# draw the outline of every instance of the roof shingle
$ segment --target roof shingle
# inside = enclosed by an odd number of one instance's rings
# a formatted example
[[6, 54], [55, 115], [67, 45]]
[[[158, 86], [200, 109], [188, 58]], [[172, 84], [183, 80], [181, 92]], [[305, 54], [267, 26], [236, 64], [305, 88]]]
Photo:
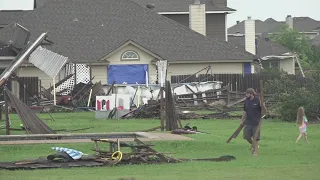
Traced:
[[0, 11], [0, 25], [7, 25], [21, 18], [31, 11], [9, 11], [5, 10], [7, 11]]
[[[16, 22], [27, 28], [31, 33], [31, 40], [35, 40], [42, 32], [48, 32], [49, 39], [56, 43], [51, 47], [47, 48], [70, 58], [71, 61], [78, 62], [93, 62], [108, 54], [126, 42], [131, 40], [163, 58], [170, 61], [176, 61], [180, 60], [189, 61], [199, 60], [204, 61], [227, 60], [253, 60], [253, 55], [231, 44], [224, 41], [216, 40], [204, 36], [170, 19], [156, 13], [133, 2], [126, 0], [52, 0], [41, 7], [36, 9]], [[0, 30], [0, 40], [7, 42], [10, 38], [12, 33], [13, 23], [11, 25]]]
[[[133, 1], [141, 5], [141, 6], [145, 6], [148, 4], [154, 4], [155, 6], [154, 10], [157, 12], [189, 12], [189, 5], [194, 3], [194, 0], [131, 0]], [[206, 5], [206, 11], [234, 11], [236, 10], [228, 7], [227, 6], [227, 0], [200, 0], [201, 3], [205, 3]]]
[[[256, 55], [261, 58], [268, 56], [274, 55], [278, 56], [282, 55], [286, 53], [290, 53], [291, 51], [287, 48], [278, 43], [274, 42], [268, 38], [263, 36], [258, 36], [256, 37], [257, 47], [256, 51], [257, 49]], [[228, 36], [229, 42], [239, 45], [241, 48], [245, 49], [245, 36]]]

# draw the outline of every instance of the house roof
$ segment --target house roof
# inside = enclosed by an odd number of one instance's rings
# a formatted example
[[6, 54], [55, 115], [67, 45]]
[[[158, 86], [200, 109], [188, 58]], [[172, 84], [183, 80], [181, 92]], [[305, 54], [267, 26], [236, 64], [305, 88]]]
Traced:
[[[189, 5], [194, 3], [195, 0], [131, 0], [141, 5], [142, 6], [146, 6], [147, 4], [151, 4], [155, 5], [154, 10], [157, 12], [189, 12]], [[235, 11], [237, 10], [227, 7], [227, 0], [199, 0], [202, 4], [206, 3], [206, 11]]]
[[[293, 17], [293, 27], [300, 32], [313, 32], [313, 30], [316, 30], [319, 26], [320, 28], [320, 21], [315, 20], [309, 17]], [[281, 27], [281, 26], [285, 25], [285, 21], [277, 21], [271, 18], [269, 18], [264, 21], [259, 20], [255, 20], [256, 24], [256, 33], [270, 33], [279, 32]], [[228, 29], [228, 33], [231, 34], [235, 34], [238, 32], [242, 34], [244, 34], [244, 21], [241, 22], [229, 28]]]
[[[46, 48], [68, 57], [72, 62], [95, 62], [111, 52], [126, 42], [130, 40], [149, 50], [151, 52], [169, 61], [192, 61], [197, 60], [202, 61], [229, 60], [243, 60], [250, 61], [254, 59], [253, 55], [229, 43], [204, 36], [170, 19], [158, 14], [147, 8], [142, 7], [138, 4], [127, 0], [66, 0], [52, 0], [43, 6], [32, 11], [16, 22], [28, 29], [31, 34], [31, 42], [44, 32], [48, 32], [49, 39], [56, 44]], [[14, 24], [13, 23], [6, 27], [0, 30], [0, 39], [7, 43], [11, 36]]]
[[[139, 4], [144, 7], [148, 4], [154, 4], [156, 8], [152, 9], [157, 12], [189, 12], [189, 5], [195, 2], [193, 1], [195, 0], [127, 0], [129, 1], [133, 1]], [[18, 11], [0, 11], [0, 25], [4, 24], [6, 25], [22, 17], [31, 11], [16, 10]], [[235, 11], [237, 10], [227, 7], [227, 0], [200, 0], [201, 2], [206, 4], [206, 11]], [[35, 0], [36, 9], [43, 6], [47, 3], [51, 0]]]
[[0, 56], [16, 56], [17, 54], [12, 48], [7, 45], [8, 44], [0, 41]]
[[[280, 27], [284, 24], [282, 22], [278, 22], [272, 19], [267, 19], [266, 21], [256, 20], [255, 21], [255, 29], [256, 33], [268, 33], [272, 31], [273, 33], [273, 30], [279, 28], [280, 31]], [[238, 33], [243, 34], [245, 33], [244, 29], [245, 25], [245, 21], [242, 21], [237, 24], [228, 28], [228, 34], [234, 34]]]
[[[275, 55], [273, 56], [278, 56], [282, 55], [286, 53], [290, 53], [291, 52], [289, 49], [282, 45], [272, 41], [268, 38], [265, 36], [256, 36], [257, 47], [256, 52], [257, 50], [256, 55], [261, 58], [268, 56]], [[228, 38], [229, 42], [232, 43], [239, 45], [241, 48], [245, 49], [245, 36], [233, 36], [229, 35]]]
[[50, 0], [34, 0], [36, 4], [36, 8], [38, 8], [42, 6]]
[[7, 25], [17, 20], [18, 19], [19, 19], [28, 13], [32, 11], [24, 11], [20, 10], [16, 11], [7, 10], [3, 11], [3, 10], [1, 11], [0, 9], [0, 25]]

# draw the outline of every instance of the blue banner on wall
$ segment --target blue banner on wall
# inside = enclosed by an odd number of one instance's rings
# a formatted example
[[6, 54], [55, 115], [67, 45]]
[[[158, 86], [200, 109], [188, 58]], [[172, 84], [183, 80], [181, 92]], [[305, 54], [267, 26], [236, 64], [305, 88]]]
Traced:
[[136, 64], [134, 65], [109, 65], [108, 68], [108, 84], [112, 84], [114, 80], [115, 82], [115, 84], [146, 84], [146, 73], [148, 70], [148, 65], [146, 64]]

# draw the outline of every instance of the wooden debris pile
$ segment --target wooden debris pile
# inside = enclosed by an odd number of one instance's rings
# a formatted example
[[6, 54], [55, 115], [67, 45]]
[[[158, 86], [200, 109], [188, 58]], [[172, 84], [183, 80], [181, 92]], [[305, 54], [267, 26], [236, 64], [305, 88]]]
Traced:
[[5, 91], [6, 95], [15, 109], [23, 124], [23, 126], [27, 134], [55, 134], [55, 132], [46, 124], [33, 112], [31, 110], [26, 104], [21, 101], [16, 97], [14, 95], [7, 87], [5, 87]]
[[[27, 160], [12, 162], [0, 162], [0, 169], [13, 170], [23, 169], [26, 170], [42, 169], [55, 168], [89, 167], [121, 165], [140, 164], [148, 164], [179, 163], [187, 161], [212, 161], [216, 162], [223, 161], [230, 161], [235, 159], [235, 157], [228, 155], [215, 158], [191, 159], [183, 158], [185, 159], [178, 159], [171, 156], [165, 155], [171, 153], [162, 153], [158, 152], [152, 148], [153, 144], [146, 144], [138, 139], [134, 140], [135, 144], [131, 144], [123, 142], [113, 140], [103, 139], [92, 139], [95, 144], [95, 148], [92, 150], [97, 153], [93, 155], [82, 156], [79, 160], [74, 160], [69, 156], [65, 156], [68, 154], [59, 154], [59, 156], [63, 158], [57, 159], [52, 159], [57, 154], [50, 155], [46, 158], [41, 158], [33, 160]], [[103, 143], [109, 143], [109, 150], [102, 149], [99, 145]], [[122, 148], [127, 148], [131, 149], [131, 152], [122, 152]]]
[[[160, 163], [174, 163], [181, 162], [180, 160], [164, 154], [171, 154], [169, 153], [160, 153], [150, 147], [155, 146], [151, 144], [146, 144], [138, 139], [134, 139], [135, 144], [130, 144], [125, 142], [121, 142], [112, 140], [102, 139], [92, 139], [95, 143], [95, 147], [94, 151], [96, 151], [98, 156], [103, 159], [106, 158], [110, 157], [115, 152], [120, 152], [120, 148], [128, 148], [132, 151], [128, 153], [126, 153], [122, 152], [120, 164], [141, 164], [145, 163], [149, 164]], [[101, 143], [109, 143], [109, 150], [104, 150], [100, 149], [99, 145], [99, 141]]]
[[165, 121], [166, 119], [165, 126], [166, 130], [169, 131], [173, 130], [178, 128], [178, 124], [180, 128], [182, 128], [182, 124], [178, 116], [175, 100], [172, 93], [171, 85], [169, 81], [166, 81], [165, 92]]
[[[166, 81], [166, 84], [165, 89], [161, 88], [160, 92], [161, 96], [160, 100], [156, 101], [152, 100], [149, 100], [147, 104], [134, 110], [123, 116], [121, 117], [124, 118], [160, 118], [161, 120], [162, 129], [166, 128], [167, 132], [178, 128], [178, 126], [182, 127], [182, 125], [179, 116], [179, 109], [176, 104], [175, 99], [172, 93], [171, 85], [169, 81]], [[162, 97], [165, 92], [165, 98]]]
[[158, 101], [153, 100], [149, 100], [147, 104], [136, 109], [123, 116], [122, 118], [134, 118], [139, 119], [150, 118], [155, 119], [160, 118], [160, 100]]

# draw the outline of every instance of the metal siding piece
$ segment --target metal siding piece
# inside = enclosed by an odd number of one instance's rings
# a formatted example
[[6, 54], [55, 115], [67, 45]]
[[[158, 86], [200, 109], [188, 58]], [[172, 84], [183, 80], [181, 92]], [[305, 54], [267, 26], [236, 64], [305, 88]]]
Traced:
[[52, 78], [55, 78], [58, 74], [64, 65], [67, 63], [68, 59], [68, 58], [58, 54], [39, 46], [30, 56], [29, 58], [29, 62], [36, 66], [38, 68], [43, 71], [49, 76]]

